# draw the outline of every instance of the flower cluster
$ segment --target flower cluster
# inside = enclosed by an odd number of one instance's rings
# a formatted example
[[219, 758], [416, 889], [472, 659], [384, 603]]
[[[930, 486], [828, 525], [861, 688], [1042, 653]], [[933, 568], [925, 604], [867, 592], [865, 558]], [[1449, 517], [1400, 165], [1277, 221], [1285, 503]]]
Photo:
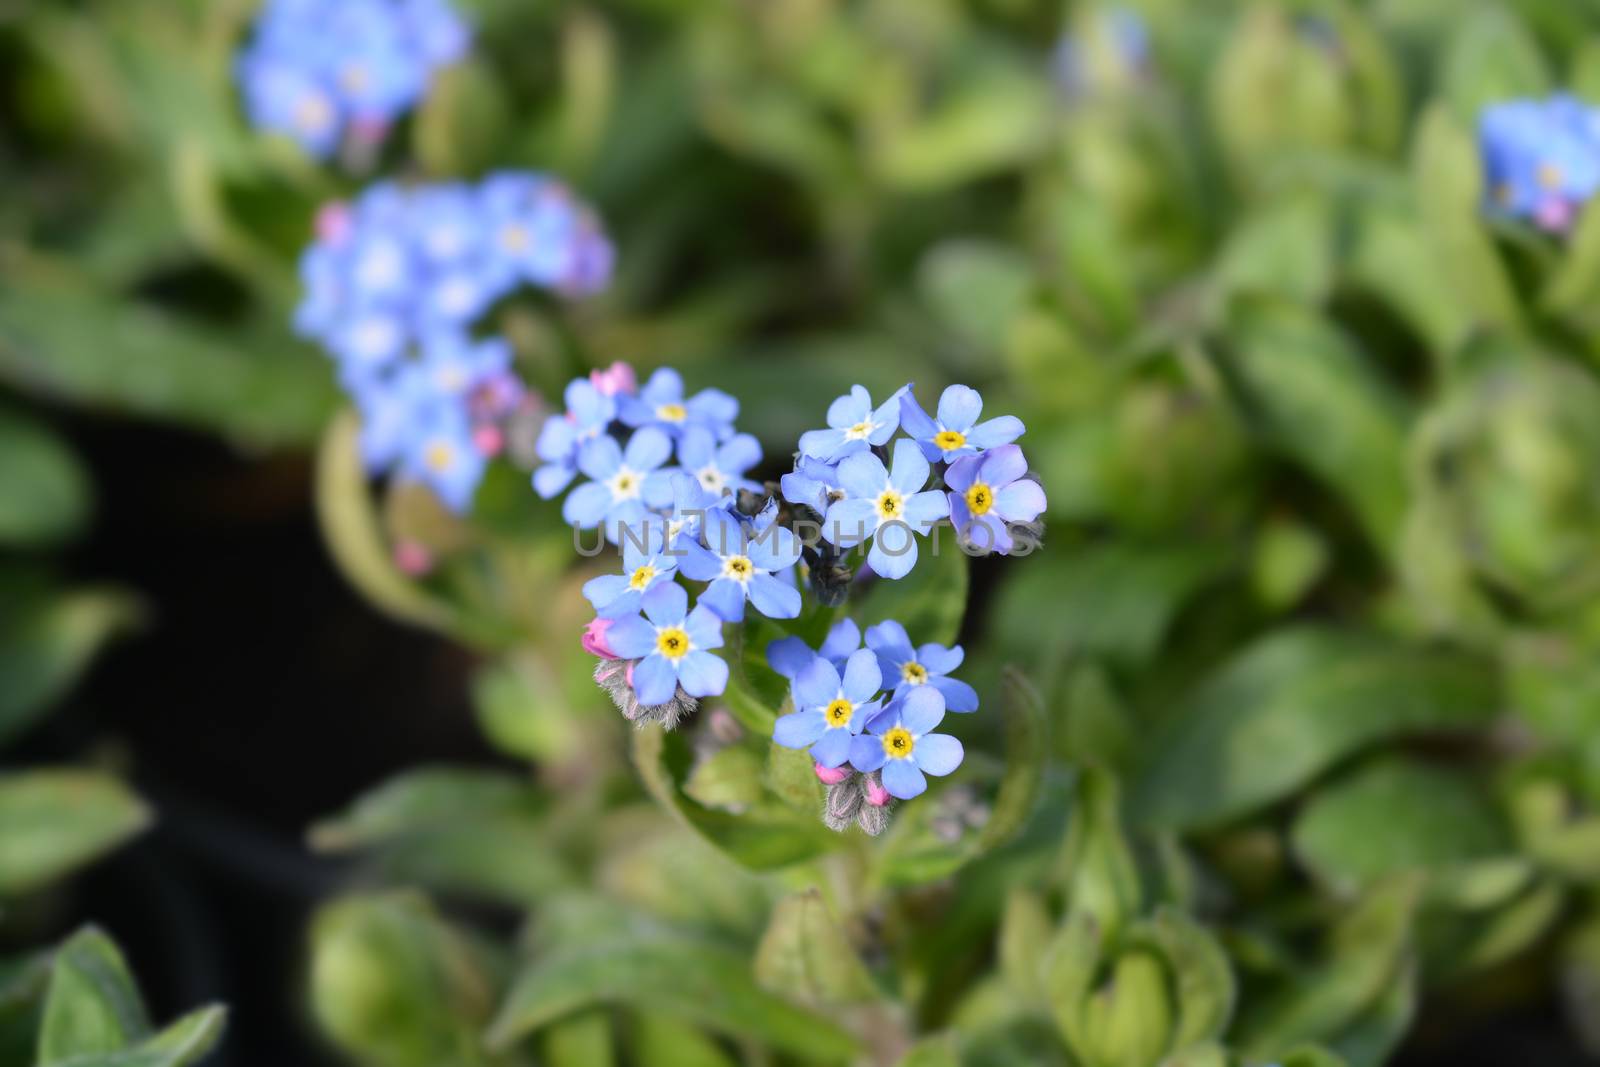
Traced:
[[[1033, 527], [1046, 501], [1015, 441], [1025, 428], [1014, 416], [982, 419], [983, 398], [966, 386], [951, 386], [928, 415], [907, 385], [877, 405], [861, 385], [832, 403], [825, 427], [805, 433], [779, 496], [747, 475], [762, 459], [756, 440], [737, 431], [738, 401], [712, 388], [689, 395], [679, 374], [662, 368], [641, 386], [621, 364], [568, 384], [565, 412], [548, 418], [539, 434], [534, 489], [546, 499], [562, 495], [564, 518], [578, 530], [598, 529], [621, 550], [622, 571], [593, 578], [582, 589], [597, 614], [584, 635], [584, 648], [600, 658], [595, 678], [631, 721], [675, 725], [703, 699], [724, 693], [730, 670], [720, 655], [724, 626], [742, 624], [750, 610], [777, 621], [800, 617], [802, 575], [847, 570], [854, 548], [863, 547], [867, 566], [882, 579], [903, 579], [917, 562], [919, 537], [952, 520], [967, 551], [1012, 553], [1018, 525]], [[767, 662], [788, 681], [792, 709], [775, 720], [773, 741], [808, 751], [829, 795], [823, 819], [837, 830], [853, 823], [874, 834], [885, 827], [889, 804], [923, 794], [929, 775], [948, 775], [963, 761], [961, 742], [936, 730], [946, 714], [977, 711], [978, 692], [952, 675], [964, 660], [961, 647], [914, 643], [902, 624], [889, 619], [862, 632], [848, 619], [836, 623], [816, 651], [795, 635], [771, 642]], [[694, 605], [680, 579], [700, 585]], [[807, 521], [817, 536], [805, 542], [797, 533]]]
[[327, 158], [347, 139], [370, 145], [380, 142], [392, 124], [424, 95], [436, 70], [462, 57], [470, 42], [470, 31], [447, 0], [268, 0], [259, 16], [252, 41], [238, 58], [237, 75], [250, 119], [258, 127], [290, 137], [316, 158]]
[[[913, 569], [918, 559], [917, 535], [926, 535], [944, 520], [952, 520], [963, 546], [978, 553], [1010, 553], [1015, 546], [1013, 527], [1034, 522], [1046, 507], [1040, 484], [1027, 477], [1027, 462], [1014, 442], [1025, 431], [1022, 422], [1011, 415], [981, 421], [983, 401], [978, 391], [959, 384], [945, 390], [932, 417], [922, 408], [908, 385], [875, 407], [868, 392], [859, 385], [832, 403], [827, 414], [828, 428], [803, 433], [794, 470], [780, 482], [785, 500], [818, 516], [823, 542], [816, 561], [821, 564], [866, 543], [866, 563], [874, 573], [889, 579], [901, 579]], [[829, 568], [821, 565], [814, 573], [826, 574]]]
[[791, 700], [795, 710], [777, 719], [773, 739], [784, 747], [808, 749], [820, 779], [834, 788], [856, 773], [876, 776], [886, 797], [878, 794], [875, 780], [861, 782], [860, 791], [868, 805], [883, 806], [888, 796], [907, 800], [926, 791], [926, 775], [944, 776], [957, 769], [963, 758], [962, 746], [956, 738], [933, 732], [947, 712], [976, 712], [979, 698], [970, 685], [948, 676], [963, 662], [963, 649], [930, 643], [915, 647], [903, 626], [892, 619], [867, 629], [864, 649], [856, 623], [846, 620], [834, 625], [820, 649], [813, 651], [794, 636], [773, 642], [768, 649], [769, 665], [789, 679]]
[[1491, 213], [1531, 222], [1548, 231], [1561, 234], [1571, 228], [1587, 201], [1600, 191], [1600, 111], [1562, 93], [1543, 100], [1522, 99], [1490, 106], [1480, 116], [1479, 140]]
[[338, 363], [340, 380], [361, 411], [363, 458], [373, 472], [393, 471], [430, 487], [454, 511], [467, 509], [488, 461], [505, 447], [507, 424], [525, 407], [524, 389], [512, 369], [511, 346], [500, 338], [475, 339], [472, 325], [497, 301], [527, 284], [577, 296], [599, 291], [609, 279], [613, 253], [594, 216], [559, 183], [535, 174], [499, 173], [475, 185], [456, 183], [411, 187], [381, 182], [353, 202], [326, 206], [318, 218], [318, 239], [303, 257], [301, 268], [307, 292], [295, 319], [301, 333], [320, 342]]

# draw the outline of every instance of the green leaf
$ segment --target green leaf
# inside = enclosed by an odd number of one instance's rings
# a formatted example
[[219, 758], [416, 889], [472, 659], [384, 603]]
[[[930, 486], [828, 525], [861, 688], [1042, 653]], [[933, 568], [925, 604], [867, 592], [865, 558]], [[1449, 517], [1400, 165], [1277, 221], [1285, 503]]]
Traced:
[[70, 448], [42, 424], [8, 408], [0, 408], [0, 546], [11, 548], [36, 548], [71, 536], [81, 529], [89, 514], [91, 493], [87, 474]]
[[698, 1028], [666, 1014], [650, 1011], [638, 1013], [631, 1047], [638, 1067], [738, 1067], [737, 1063], [712, 1037]]
[[924, 117], [871, 143], [873, 170], [880, 181], [894, 190], [925, 193], [951, 188], [1029, 159], [1047, 148], [1053, 111], [1047, 84], [1027, 70], [998, 68], [972, 72], [947, 99], [941, 101]]
[[1010, 654], [1032, 653], [1034, 669], [1045, 672], [1061, 661], [1062, 649], [1137, 665], [1155, 654], [1182, 605], [1203, 586], [1223, 573], [1235, 556], [1231, 548], [1206, 544], [1134, 544], [1113, 540], [1104, 544], [1053, 551], [1025, 562], [1027, 573], [1001, 586], [988, 617], [995, 643], [1014, 651]]
[[857, 1004], [878, 998], [878, 991], [854, 947], [832, 917], [820, 891], [814, 888], [784, 898], [777, 903], [754, 956], [754, 977], [763, 988], [819, 1009]]
[[714, 942], [669, 934], [608, 941], [591, 941], [582, 947], [554, 952], [534, 961], [518, 975], [487, 1034], [491, 1048], [503, 1050], [569, 1014], [597, 1005], [614, 1004], [646, 1008], [817, 1062], [842, 1063], [857, 1052], [856, 1040], [827, 1019], [794, 1006], [757, 986], [745, 955]]
[[1498, 855], [1511, 848], [1510, 836], [1494, 804], [1471, 776], [1397, 759], [1377, 760], [1316, 792], [1297, 817], [1291, 837], [1297, 854], [1325, 885], [1350, 896], [1388, 876], [1414, 870], [1436, 871], [1442, 879], [1450, 879], [1453, 871], [1470, 862]]
[[0, 621], [0, 743], [26, 729], [69, 690], [103, 646], [115, 636], [133, 627], [143, 617], [139, 603], [126, 593], [108, 589], [87, 589], [33, 596], [6, 591], [9, 609]]
[[1227, 954], [1218, 942], [1205, 928], [1175, 908], [1164, 907], [1158, 910], [1154, 918], [1140, 923], [1130, 931], [1130, 942], [1147, 946], [1159, 955], [1170, 974], [1177, 1007], [1177, 1016], [1172, 1037], [1172, 1047], [1183, 1048], [1220, 1037], [1231, 1021], [1237, 997], [1237, 986]]
[[312, 922], [310, 984], [313, 1010], [323, 1031], [346, 1055], [375, 1067], [436, 1067], [440, 1063], [482, 1062], [481, 1032], [501, 991], [500, 976], [482, 949], [462, 932], [440, 918], [428, 900], [411, 891], [342, 898], [320, 908]]
[[602, 1009], [574, 1014], [549, 1026], [542, 1036], [541, 1046], [543, 1053], [541, 1062], [551, 1067], [609, 1067], [617, 1061], [610, 1014]]
[[1280, 989], [1251, 1003], [1239, 1023], [1237, 1039], [1251, 1054], [1268, 1058], [1273, 1051], [1307, 1041], [1324, 1040], [1359, 1019], [1384, 997], [1396, 975], [1406, 969], [1411, 955], [1411, 928], [1423, 885], [1419, 878], [1406, 876], [1376, 887], [1331, 930], [1326, 957], [1320, 965], [1297, 972]]
[[852, 607], [851, 613], [864, 631], [871, 626], [890, 619], [901, 621], [914, 644], [930, 642], [946, 645], [955, 644], [966, 611], [969, 581], [968, 559], [958, 546], [952, 530], [944, 526], [936, 527], [930, 540], [920, 543], [918, 564], [906, 577], [896, 580], [878, 578]]
[[1458, 304], [1470, 313], [1472, 325], [1519, 330], [1522, 325], [1521, 307], [1498, 253], [1480, 220], [1485, 201], [1481, 164], [1475, 142], [1459, 120], [1440, 104], [1433, 104], [1421, 115], [1415, 136], [1412, 165], [1417, 202], [1425, 234], [1433, 254], [1433, 268], [1444, 279]]
[[0, 774], [0, 898], [38, 890], [130, 839], [149, 825], [150, 810], [124, 785], [111, 777], [92, 772], [69, 770], [34, 770]]
[[1333, 764], [1381, 739], [1411, 734], [1466, 731], [1487, 725], [1498, 711], [1498, 684], [1493, 670], [1477, 660], [1451, 651], [1412, 647], [1382, 635], [1315, 627], [1298, 627], [1267, 634], [1225, 664], [1168, 714], [1148, 739], [1129, 796], [1135, 819], [1149, 826], [1173, 829], [1217, 826], [1293, 793]]
[[632, 759], [647, 790], [668, 812], [738, 862], [757, 871], [787, 866], [839, 847], [842, 840], [822, 823], [820, 809], [804, 812], [796, 810], [785, 800], [768, 792], [763, 802], [737, 814], [707, 807], [683, 793], [683, 784], [692, 768], [692, 754], [681, 736], [650, 725], [633, 733]]
[[1100, 768], [1086, 768], [1081, 771], [1071, 812], [1064, 854], [1070, 910], [1091, 917], [1101, 934], [1109, 940], [1142, 911], [1143, 887], [1121, 820], [1120, 788], [1115, 777]]
[[1544, 96], [1552, 89], [1552, 79], [1537, 43], [1522, 21], [1500, 4], [1491, 2], [1472, 5], [1464, 10], [1444, 51], [1440, 81], [1458, 120], [1474, 123], [1485, 106], [1518, 98]]
[[312, 848], [323, 851], [369, 850], [377, 866], [392, 880], [466, 892], [514, 904], [525, 904], [569, 883], [574, 874], [552, 840], [545, 819], [546, 805], [531, 783], [506, 773], [462, 768], [428, 767], [407, 772], [361, 797], [345, 814], [316, 823], [307, 835]]
[[924, 301], [953, 333], [976, 353], [994, 353], [1002, 350], [1014, 321], [1025, 309], [1026, 301], [1035, 284], [1029, 262], [1017, 250], [1002, 244], [956, 239], [943, 242], [930, 250], [919, 263], [916, 279]]
[[959, 1051], [959, 1039], [953, 1032], [930, 1036], [920, 1041], [899, 1061], [897, 1067], [962, 1067], [962, 1060]]
[[55, 952], [39, 1037], [37, 1062], [41, 1065], [117, 1052], [146, 1038], [151, 1028], [137, 988], [119, 948], [102, 932], [91, 927], [77, 932]]
[[1231, 316], [1231, 370], [1272, 445], [1310, 470], [1344, 496], [1380, 550], [1394, 547], [1410, 499], [1405, 477], [1407, 413], [1398, 392], [1377, 372], [1366, 357], [1329, 322], [1286, 302], [1252, 301], [1236, 305]]
[[[220, 1041], [228, 1013], [222, 1006], [210, 1006], [186, 1015], [153, 1036], [132, 1047], [118, 1051], [86, 1056], [75, 1056], [69, 1060], [59, 1061], [60, 1067], [185, 1067], [198, 1063], [212, 1051]], [[42, 1060], [41, 1067], [52, 1067]]]
[[170, 313], [44, 270], [12, 270], [0, 295], [0, 378], [24, 391], [176, 422], [260, 447], [312, 442], [334, 404], [333, 374], [325, 362], [291, 338], [287, 330], [217, 329], [181, 319]]

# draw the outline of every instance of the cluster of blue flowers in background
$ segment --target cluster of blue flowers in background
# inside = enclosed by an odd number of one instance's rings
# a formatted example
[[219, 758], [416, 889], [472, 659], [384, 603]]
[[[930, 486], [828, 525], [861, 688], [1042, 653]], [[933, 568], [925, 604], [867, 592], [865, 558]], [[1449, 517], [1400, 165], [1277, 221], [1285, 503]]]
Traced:
[[556, 181], [533, 173], [497, 173], [476, 184], [454, 183], [408, 187], [393, 183], [374, 184], [352, 203], [329, 205], [318, 218], [318, 238], [302, 259], [301, 269], [307, 292], [295, 318], [299, 332], [320, 342], [337, 362], [340, 382], [361, 410], [363, 459], [374, 473], [393, 471], [429, 486], [452, 510], [467, 510], [489, 460], [505, 446], [505, 425], [529, 400], [512, 367], [512, 350], [504, 339], [474, 337], [473, 328], [495, 302], [529, 284], [575, 297], [602, 290], [610, 278], [613, 252], [593, 213]]
[[447, 0], [268, 0], [260, 13], [252, 40], [237, 61], [237, 75], [249, 117], [257, 127], [292, 138], [314, 157], [327, 158], [349, 137], [368, 144], [380, 142], [392, 124], [423, 97], [437, 69], [462, 57], [470, 46], [471, 32]]
[[1533, 223], [1550, 232], [1563, 233], [1572, 228], [1584, 206], [1600, 189], [1600, 111], [1565, 93], [1542, 100], [1522, 99], [1490, 106], [1480, 116], [1479, 137], [1490, 213]]

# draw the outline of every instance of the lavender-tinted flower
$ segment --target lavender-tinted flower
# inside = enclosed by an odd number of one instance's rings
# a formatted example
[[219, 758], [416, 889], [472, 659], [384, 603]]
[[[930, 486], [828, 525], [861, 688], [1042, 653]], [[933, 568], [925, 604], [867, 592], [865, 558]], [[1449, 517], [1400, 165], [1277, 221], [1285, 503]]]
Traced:
[[470, 42], [470, 32], [451, 6], [441, 0], [342, 0], [338, 4], [318, 0], [268, 0], [258, 17], [252, 39], [239, 57], [236, 71], [248, 115], [257, 127], [290, 137], [319, 159], [331, 155], [347, 136], [374, 140], [422, 98], [437, 70], [463, 56]]
[[961, 764], [964, 753], [961, 743], [954, 737], [930, 732], [941, 722], [945, 712], [944, 698], [935, 688], [922, 686], [895, 701], [868, 725], [869, 732], [852, 738], [848, 760], [857, 771], [882, 771], [883, 785], [893, 797], [910, 800], [926, 790], [926, 775], [944, 776], [952, 772]]
[[931, 642], [914, 649], [904, 627], [897, 621], [887, 620], [867, 629], [866, 645], [877, 655], [885, 686], [892, 687], [896, 696], [901, 697], [922, 685], [930, 685], [944, 696], [947, 711], [961, 713], [977, 711], [979, 701], [976, 691], [966, 683], [947, 676], [963, 662], [964, 652], [960, 645], [949, 648]]
[[1003, 445], [978, 456], [965, 457], [951, 464], [945, 476], [952, 520], [958, 534], [966, 544], [985, 551], [1009, 554], [1014, 548], [1012, 526], [1034, 522], [1047, 507], [1046, 497], [1039, 483], [1027, 478], [1027, 462], [1020, 448], [1014, 445]]
[[622, 398], [620, 406], [622, 420], [632, 427], [656, 426], [678, 437], [691, 426], [700, 426], [710, 431], [717, 441], [733, 436], [733, 423], [739, 412], [738, 400], [719, 390], [708, 388], [686, 399], [681, 375], [669, 368], [660, 368], [654, 372], [636, 396]]
[[721, 622], [709, 608], [698, 604], [691, 613], [688, 609], [687, 595], [681, 586], [668, 582], [652, 587], [641, 599], [642, 615], [623, 616], [614, 620], [606, 635], [607, 643], [623, 658], [639, 660], [632, 671], [632, 684], [640, 705], [655, 706], [669, 703], [679, 685], [689, 696], [702, 697], [722, 694], [729, 676], [726, 662], [709, 650], [722, 647]]
[[1557, 95], [1545, 100], [1516, 100], [1486, 108], [1479, 121], [1479, 138], [1490, 212], [1532, 222], [1555, 233], [1569, 230], [1586, 203], [1600, 190], [1600, 112], [1567, 95]]
[[940, 397], [936, 418], [930, 418], [909, 390], [902, 398], [901, 426], [920, 446], [928, 461], [950, 461], [1011, 442], [1024, 433], [1024, 424], [1014, 416], [1002, 416], [978, 424], [983, 404], [982, 396], [975, 390], [963, 385], [951, 385]]
[[914, 567], [918, 555], [915, 534], [925, 534], [950, 512], [944, 495], [936, 491], [922, 491], [930, 475], [929, 465], [914, 442], [903, 440], [896, 443], [892, 474], [872, 453], [859, 453], [848, 457], [839, 464], [839, 480], [848, 497], [830, 506], [823, 525], [823, 537], [840, 548], [849, 548], [869, 539], [872, 543], [866, 560], [876, 574], [892, 579], [903, 578]]
[[850, 393], [833, 401], [827, 412], [828, 429], [809, 431], [802, 434], [799, 441], [800, 451], [803, 456], [832, 463], [853, 454], [886, 444], [900, 426], [900, 398], [909, 390], [909, 386], [903, 387], [890, 396], [886, 402], [874, 410], [868, 390], [857, 384]]

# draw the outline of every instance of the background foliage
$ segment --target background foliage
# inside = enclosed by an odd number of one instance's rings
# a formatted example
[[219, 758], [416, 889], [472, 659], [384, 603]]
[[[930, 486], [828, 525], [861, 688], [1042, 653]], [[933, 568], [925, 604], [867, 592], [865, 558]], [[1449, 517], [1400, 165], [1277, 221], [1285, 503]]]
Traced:
[[[969, 646], [969, 678], [1000, 713], [963, 726], [970, 762], [962, 780], [904, 810], [883, 840], [830, 834], [815, 819], [821, 787], [765, 736], [779, 694], [755, 667], [738, 673], [711, 740], [630, 730], [591, 685], [574, 637], [586, 619], [566, 532], [512, 469], [496, 469], [464, 523], [403, 492], [376, 498], [361, 475], [325, 360], [290, 335], [296, 260], [317, 205], [361, 184], [245, 127], [229, 71], [252, 5], [234, 0], [41, 0], [0, 8], [0, 381], [0, 741], [23, 734], [139, 607], [125, 592], [51, 578], [50, 554], [92, 521], [92, 491], [70, 448], [27, 408], [78, 406], [205, 429], [249, 453], [316, 449], [318, 508], [334, 559], [374, 605], [479, 653], [472, 694], [485, 735], [529, 772], [420, 766], [309, 829], [310, 848], [360, 857], [347, 893], [326, 903], [311, 928], [306, 992], [317, 1027], [352, 1062], [377, 1065], [814, 1063], [1176, 1065], [1390, 1063], [1417, 1026], [1561, 1003], [1595, 1051], [1600, 948], [1592, 885], [1600, 873], [1600, 618], [1600, 409], [1594, 300], [1600, 293], [1600, 214], [1562, 241], [1487, 219], [1473, 126], [1484, 104], [1564, 87], [1600, 95], [1600, 13], [1570, 0], [1131, 1], [1151, 32], [1148, 57], [1130, 63], [1103, 7], [1041, 0], [475, 1], [478, 46], [391, 141], [386, 171], [445, 178], [512, 166], [555, 171], [598, 206], [620, 252], [613, 290], [572, 310], [529, 300], [496, 310], [527, 379], [551, 398], [570, 376], [621, 358], [732, 391], [774, 457], [846, 387], [970, 381], [1029, 425], [1027, 447], [1052, 502], [1046, 551], [1004, 568], [950, 557], [859, 607]], [[0, 1043], [18, 1062], [181, 1063], [215, 1034], [215, 1014], [190, 1016], [152, 1038], [117, 951], [92, 931], [0, 968]], [[9, 768], [0, 779], [0, 932], [24, 942], [43, 886], [141, 827], [151, 814], [105, 771]], [[450, 563], [420, 583], [390, 563], [389, 539], [424, 531]], [[1060, 35], [1076, 41], [1076, 76], [1063, 85]]]

